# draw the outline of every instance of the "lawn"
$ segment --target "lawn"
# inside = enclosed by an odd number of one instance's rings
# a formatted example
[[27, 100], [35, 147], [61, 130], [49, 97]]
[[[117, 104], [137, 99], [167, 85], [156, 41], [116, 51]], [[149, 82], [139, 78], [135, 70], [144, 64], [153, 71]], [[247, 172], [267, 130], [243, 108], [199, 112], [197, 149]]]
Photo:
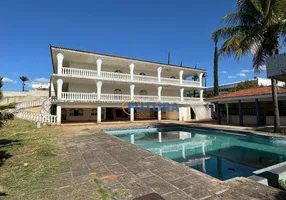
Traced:
[[3, 128], [0, 128], [0, 187], [0, 196], [6, 196], [6, 198], [33, 199], [42, 195], [45, 191], [49, 192], [48, 188], [55, 185], [53, 184], [58, 182], [57, 175], [70, 164], [60, 156], [57, 141], [60, 136], [61, 128], [54, 126], [46, 126], [40, 129], [36, 128], [35, 124], [21, 120], [15, 118], [15, 120], [7, 122]]

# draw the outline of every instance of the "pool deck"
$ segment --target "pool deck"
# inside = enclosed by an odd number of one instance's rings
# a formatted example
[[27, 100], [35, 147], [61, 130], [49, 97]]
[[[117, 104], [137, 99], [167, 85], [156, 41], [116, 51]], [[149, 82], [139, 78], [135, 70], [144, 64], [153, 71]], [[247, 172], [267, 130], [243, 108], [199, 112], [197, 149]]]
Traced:
[[75, 197], [80, 197], [79, 199], [93, 199], [96, 191], [96, 186], [93, 181], [94, 178], [100, 179], [109, 192], [119, 191], [125, 193], [115, 199], [132, 199], [152, 193], [157, 193], [167, 200], [202, 199], [272, 199], [286, 199], [286, 192], [260, 184], [245, 178], [240, 178], [229, 181], [223, 182], [174, 161], [163, 158], [148, 151], [126, 142], [104, 132], [102, 129], [113, 128], [139, 126], [147, 126], [154, 125], [154, 122], [146, 123], [147, 122], [129, 123], [125, 122], [125, 124], [110, 124], [64, 127], [63, 137], [59, 142], [65, 147], [61, 149], [61, 154], [71, 162], [71, 168], [66, 170], [61, 176], [73, 182], [74, 186], [66, 187], [59, 191], [60, 195], [56, 195], [60, 199], [78, 199]]

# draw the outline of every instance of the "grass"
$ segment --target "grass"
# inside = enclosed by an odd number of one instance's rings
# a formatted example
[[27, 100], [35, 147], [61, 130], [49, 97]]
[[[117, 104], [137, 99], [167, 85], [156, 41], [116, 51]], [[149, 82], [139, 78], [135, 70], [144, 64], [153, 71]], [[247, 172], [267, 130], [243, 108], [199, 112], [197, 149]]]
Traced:
[[40, 129], [36, 128], [35, 124], [21, 120], [17, 119], [11, 121], [7, 121], [4, 127], [0, 129], [0, 195], [2, 191], [2, 196], [6, 195], [11, 198], [16, 197], [29, 198], [29, 196], [43, 191], [43, 189], [50, 187], [55, 180], [56, 175], [67, 165], [57, 154], [56, 140], [59, 136], [60, 128], [56, 127], [47, 126]]

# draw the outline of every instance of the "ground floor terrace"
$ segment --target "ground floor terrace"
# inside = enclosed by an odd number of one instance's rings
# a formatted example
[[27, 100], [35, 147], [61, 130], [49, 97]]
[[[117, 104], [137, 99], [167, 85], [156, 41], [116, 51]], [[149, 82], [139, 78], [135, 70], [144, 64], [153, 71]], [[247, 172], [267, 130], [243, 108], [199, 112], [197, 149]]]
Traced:
[[209, 104], [202, 104], [194, 106], [188, 105], [181, 105], [174, 103], [163, 103], [162, 106], [158, 107], [157, 103], [151, 102], [150, 104], [146, 105], [139, 104], [134, 106], [128, 106], [127, 103], [119, 104], [105, 104], [93, 103], [95, 104], [87, 103], [88, 104], [80, 103], [60, 103], [52, 106], [51, 111], [53, 115], [57, 115], [58, 123], [86, 122], [92, 122], [99, 123], [111, 121], [130, 121], [132, 122], [140, 120], [152, 120], [156, 121], [167, 120], [173, 120], [186, 121], [204, 119], [209, 119], [210, 115]]
[[[212, 110], [212, 118], [216, 118], [218, 125], [224, 122], [232, 124], [247, 125], [253, 125], [257, 126], [272, 125], [274, 124], [274, 104], [272, 98], [271, 91], [271, 87], [261, 87], [257, 88], [253, 88], [225, 94], [215, 97], [209, 100], [213, 103]], [[280, 119], [281, 125], [286, 125], [286, 92], [285, 88], [278, 88], [278, 102]]]

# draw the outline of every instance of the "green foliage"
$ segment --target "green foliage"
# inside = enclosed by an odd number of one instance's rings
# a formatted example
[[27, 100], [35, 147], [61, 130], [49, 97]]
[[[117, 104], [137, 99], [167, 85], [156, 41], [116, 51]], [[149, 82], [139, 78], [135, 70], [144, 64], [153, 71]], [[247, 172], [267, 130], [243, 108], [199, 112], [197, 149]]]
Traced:
[[208, 92], [204, 94], [205, 99], [206, 98], [209, 98], [214, 97], [214, 96], [213, 92]]
[[219, 56], [218, 49], [217, 45], [218, 41], [216, 38], [214, 42], [215, 42], [214, 58], [214, 94], [213, 92], [214, 96], [218, 96], [219, 94], [219, 88], [218, 73], [218, 64]]
[[280, 180], [279, 183], [279, 188], [285, 191], [286, 191], [286, 180]]
[[14, 103], [5, 104], [0, 106], [0, 112], [1, 110], [12, 109], [16, 107], [16, 103], [12, 102]]
[[230, 92], [232, 92], [242, 90], [251, 88], [255, 88], [258, 87], [258, 84], [251, 81], [246, 81], [239, 83], [236, 87], [230, 90]]
[[108, 191], [103, 185], [101, 181], [99, 179], [95, 178], [94, 181], [97, 187], [97, 190], [95, 195], [95, 199], [98, 200], [111, 200], [116, 199], [114, 198], [124, 194], [126, 192], [123, 190], [110, 193]]
[[19, 77], [22, 82], [22, 91], [25, 91], [25, 82], [29, 81], [29, 78], [25, 76], [21, 76]]

